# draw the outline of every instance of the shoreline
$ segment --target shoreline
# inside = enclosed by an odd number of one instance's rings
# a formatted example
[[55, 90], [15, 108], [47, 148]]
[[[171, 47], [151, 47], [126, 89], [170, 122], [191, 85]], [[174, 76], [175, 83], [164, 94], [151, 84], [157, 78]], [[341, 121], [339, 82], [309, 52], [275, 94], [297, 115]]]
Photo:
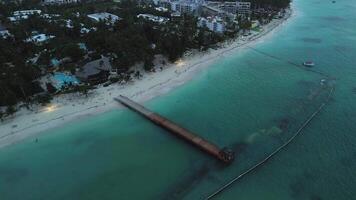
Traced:
[[0, 123], [0, 148], [16, 143], [26, 138], [39, 134], [44, 131], [57, 127], [69, 122], [104, 113], [114, 109], [123, 108], [113, 98], [121, 94], [141, 103], [165, 94], [192, 79], [200, 71], [210, 66], [213, 62], [237, 49], [242, 49], [247, 46], [256, 44], [263, 41], [267, 36], [271, 36], [276, 29], [295, 16], [294, 8], [290, 7], [282, 19], [273, 19], [269, 24], [262, 26], [262, 31], [246, 37], [239, 37], [231, 42], [225, 42], [217, 49], [210, 49], [205, 52], [199, 52], [182, 58], [179, 63], [174, 63], [163, 66], [163, 70], [153, 73], [144, 73], [142, 78], [137, 79], [124, 85], [114, 84], [107, 87], [100, 86], [96, 89], [90, 91], [87, 98], [78, 93], [66, 94], [54, 97], [50, 104], [45, 107], [36, 107], [33, 111], [22, 108], [11, 117]]

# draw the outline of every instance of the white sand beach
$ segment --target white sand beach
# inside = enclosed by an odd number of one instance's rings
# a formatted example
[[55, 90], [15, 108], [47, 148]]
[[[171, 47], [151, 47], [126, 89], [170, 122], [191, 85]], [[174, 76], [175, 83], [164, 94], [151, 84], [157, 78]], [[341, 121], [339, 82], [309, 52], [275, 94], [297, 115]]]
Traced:
[[217, 59], [230, 53], [235, 49], [253, 45], [257, 42], [261, 42], [273, 35], [273, 32], [277, 31], [276, 27], [281, 28], [283, 23], [288, 19], [295, 16], [295, 12], [288, 11], [283, 19], [275, 19], [268, 24], [262, 27], [262, 31], [243, 38], [240, 37], [233, 42], [223, 44], [221, 48], [204, 52], [200, 52], [185, 56], [177, 63], [168, 64], [163, 66], [156, 66], [158, 72], [147, 73], [143, 73], [143, 77], [136, 79], [124, 85], [116, 83], [106, 87], [100, 86], [96, 89], [90, 91], [88, 97], [76, 93], [57, 96], [51, 101], [53, 102], [45, 107], [32, 108], [31, 110], [22, 108], [11, 117], [0, 123], [0, 148], [17, 142], [51, 128], [58, 127], [68, 122], [90, 116], [120, 108], [121, 106], [113, 98], [121, 94], [139, 102], [143, 102], [163, 94], [181, 85], [190, 80], [201, 70], [207, 67]]

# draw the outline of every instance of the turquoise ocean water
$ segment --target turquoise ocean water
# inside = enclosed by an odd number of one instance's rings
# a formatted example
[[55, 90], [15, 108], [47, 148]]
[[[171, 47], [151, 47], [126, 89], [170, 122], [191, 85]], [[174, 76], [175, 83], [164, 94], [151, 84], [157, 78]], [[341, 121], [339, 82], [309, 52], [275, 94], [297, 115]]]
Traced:
[[0, 200], [28, 200], [71, 199], [75, 200], [102, 199], [202, 199], [228, 181], [265, 157], [289, 138], [326, 98], [331, 85], [335, 85], [335, 92], [326, 107], [290, 145], [253, 173], [249, 174], [219, 195], [215, 199], [268, 200], [292, 200], [296, 199], [311, 200], [356, 200], [356, 0], [337, 0], [335, 4], [326, 0], [298, 0], [292, 4], [297, 15], [265, 41], [256, 45], [256, 49], [295, 63], [311, 59], [318, 65], [314, 69], [331, 76], [323, 86], [319, 82], [326, 77], [272, 58], [247, 48], [222, 57], [188, 83], [162, 96], [149, 101], [145, 105], [221, 146], [228, 146], [236, 151], [236, 161], [227, 167], [191, 146], [179, 140], [128, 110], [119, 110], [67, 124], [62, 127], [47, 131], [37, 136], [38, 142], [31, 138], [12, 146], [0, 150]]

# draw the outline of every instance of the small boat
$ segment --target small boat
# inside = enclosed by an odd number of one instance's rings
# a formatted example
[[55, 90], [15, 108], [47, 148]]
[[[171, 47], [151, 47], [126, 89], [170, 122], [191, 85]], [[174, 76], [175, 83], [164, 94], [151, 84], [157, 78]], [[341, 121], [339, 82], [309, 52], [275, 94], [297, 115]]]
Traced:
[[311, 67], [315, 66], [315, 63], [311, 61], [307, 61], [302, 64], [307, 67]]

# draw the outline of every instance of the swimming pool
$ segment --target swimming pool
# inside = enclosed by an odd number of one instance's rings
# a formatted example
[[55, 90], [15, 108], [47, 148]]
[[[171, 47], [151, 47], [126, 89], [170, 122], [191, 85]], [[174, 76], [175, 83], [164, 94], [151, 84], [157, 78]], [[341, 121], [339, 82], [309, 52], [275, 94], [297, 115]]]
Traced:
[[85, 43], [78, 43], [79, 48], [85, 51], [88, 51], [87, 47]]
[[56, 88], [59, 89], [60, 89], [65, 86], [70, 85], [76, 85], [80, 83], [80, 82], [76, 77], [72, 75], [68, 75], [64, 73], [60, 73], [58, 72], [54, 74], [54, 78], [56, 82]]
[[51, 60], [51, 65], [55, 67], [58, 67], [60, 64], [61, 63], [58, 59], [54, 58], [52, 59]]

